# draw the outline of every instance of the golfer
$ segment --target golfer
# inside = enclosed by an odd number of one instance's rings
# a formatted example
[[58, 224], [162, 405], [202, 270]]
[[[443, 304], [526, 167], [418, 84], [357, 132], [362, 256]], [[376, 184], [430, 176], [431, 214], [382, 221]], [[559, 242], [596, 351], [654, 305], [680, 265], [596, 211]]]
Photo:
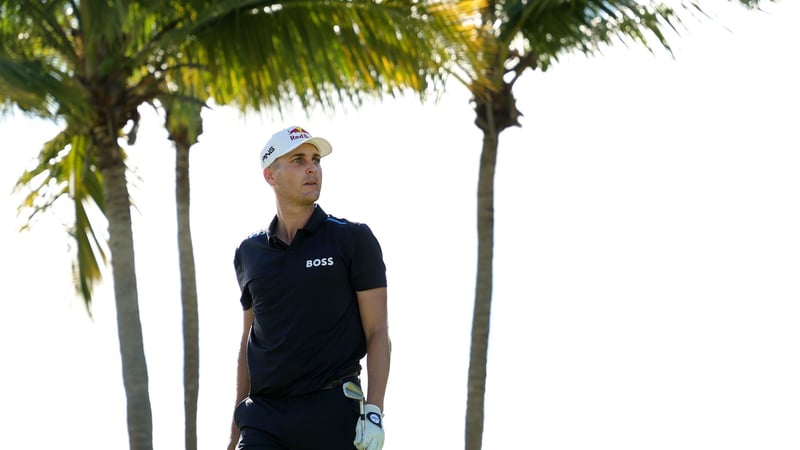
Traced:
[[[263, 176], [275, 193], [277, 213], [268, 228], [247, 237], [235, 251], [234, 265], [241, 292], [240, 301], [244, 311], [242, 336], [238, 358], [236, 403], [228, 449], [261, 450], [273, 449], [380, 450], [383, 445], [382, 411], [390, 364], [390, 344], [387, 315], [387, 284], [381, 247], [368, 226], [328, 215], [317, 203], [322, 185], [321, 158], [331, 153], [331, 143], [298, 126], [292, 126], [274, 133], [260, 153]], [[344, 394], [343, 385], [349, 381], [360, 385], [361, 361], [366, 355], [366, 405]]]

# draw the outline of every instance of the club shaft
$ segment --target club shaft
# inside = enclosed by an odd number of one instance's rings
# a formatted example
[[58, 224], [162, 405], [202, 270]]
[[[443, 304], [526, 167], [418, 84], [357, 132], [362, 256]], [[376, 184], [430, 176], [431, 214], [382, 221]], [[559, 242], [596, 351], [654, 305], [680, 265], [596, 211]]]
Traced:
[[362, 431], [362, 435], [363, 437], [366, 431], [366, 425], [365, 412], [363, 396], [360, 402], [360, 416]]

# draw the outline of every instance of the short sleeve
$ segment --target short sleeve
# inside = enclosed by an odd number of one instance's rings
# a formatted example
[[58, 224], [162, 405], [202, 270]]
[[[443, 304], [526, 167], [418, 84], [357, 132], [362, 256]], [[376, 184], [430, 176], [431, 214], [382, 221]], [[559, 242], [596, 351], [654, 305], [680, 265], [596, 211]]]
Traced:
[[246, 277], [245, 277], [240, 254], [240, 249], [237, 247], [234, 257], [234, 267], [236, 274], [238, 283], [241, 291], [240, 302], [244, 310], [249, 310], [252, 306], [252, 298], [249, 291], [246, 286]]
[[356, 291], [362, 291], [387, 286], [386, 269], [383, 259], [382, 251], [379, 243], [369, 227], [365, 224], [356, 224], [354, 228], [354, 238], [352, 259], [350, 265], [350, 276], [352, 285]]

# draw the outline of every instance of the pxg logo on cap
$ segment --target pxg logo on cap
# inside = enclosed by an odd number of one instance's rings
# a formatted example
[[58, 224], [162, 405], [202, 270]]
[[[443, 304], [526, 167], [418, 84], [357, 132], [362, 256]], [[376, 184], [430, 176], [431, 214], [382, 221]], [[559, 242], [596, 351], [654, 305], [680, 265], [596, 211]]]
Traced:
[[273, 135], [261, 151], [260, 157], [262, 170], [270, 166], [275, 160], [290, 152], [304, 143], [309, 143], [315, 146], [320, 153], [320, 157], [324, 157], [332, 152], [332, 147], [328, 141], [323, 138], [318, 137], [314, 137], [306, 130], [299, 126], [292, 126], [277, 132]]

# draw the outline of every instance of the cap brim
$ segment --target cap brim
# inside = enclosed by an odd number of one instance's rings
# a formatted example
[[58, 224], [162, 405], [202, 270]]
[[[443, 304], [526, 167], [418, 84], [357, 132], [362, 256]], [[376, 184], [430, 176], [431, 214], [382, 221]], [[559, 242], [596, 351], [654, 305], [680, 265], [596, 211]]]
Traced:
[[313, 145], [318, 149], [320, 153], [320, 157], [326, 156], [332, 152], [332, 147], [330, 143], [326, 139], [319, 137], [313, 137], [303, 142], [305, 143], [309, 143]]

